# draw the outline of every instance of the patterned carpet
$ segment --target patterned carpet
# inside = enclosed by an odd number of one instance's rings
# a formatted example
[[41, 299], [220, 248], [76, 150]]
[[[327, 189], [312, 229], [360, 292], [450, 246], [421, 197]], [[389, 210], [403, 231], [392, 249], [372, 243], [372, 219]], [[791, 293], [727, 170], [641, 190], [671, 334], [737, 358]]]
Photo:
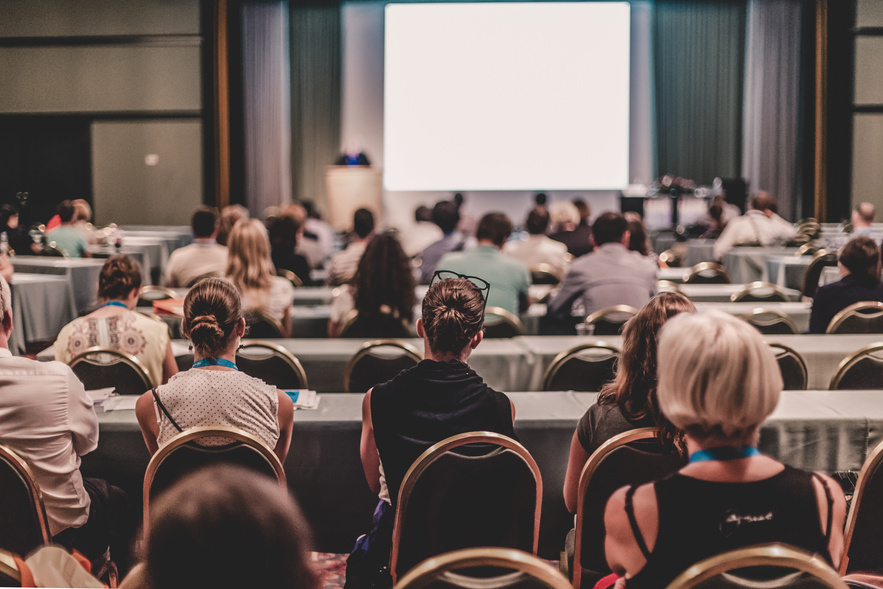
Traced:
[[323, 589], [342, 589], [345, 581], [346, 559], [349, 554], [325, 553], [313, 552], [313, 560], [319, 570], [323, 580]]

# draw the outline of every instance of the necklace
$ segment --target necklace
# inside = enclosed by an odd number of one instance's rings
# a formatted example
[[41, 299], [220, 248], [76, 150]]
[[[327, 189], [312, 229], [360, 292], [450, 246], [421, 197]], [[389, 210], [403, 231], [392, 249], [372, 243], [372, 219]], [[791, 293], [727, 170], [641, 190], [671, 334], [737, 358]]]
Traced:
[[689, 463], [693, 463], [711, 461], [726, 461], [747, 458], [760, 455], [761, 454], [757, 448], [752, 446], [733, 447], [727, 446], [711, 448], [698, 451], [690, 455]]
[[224, 367], [231, 368], [238, 371], [237, 365], [232, 361], [221, 358], [216, 359], [214, 358], [205, 358], [194, 362], [192, 366], [195, 368], [199, 368], [209, 366], [220, 366]]

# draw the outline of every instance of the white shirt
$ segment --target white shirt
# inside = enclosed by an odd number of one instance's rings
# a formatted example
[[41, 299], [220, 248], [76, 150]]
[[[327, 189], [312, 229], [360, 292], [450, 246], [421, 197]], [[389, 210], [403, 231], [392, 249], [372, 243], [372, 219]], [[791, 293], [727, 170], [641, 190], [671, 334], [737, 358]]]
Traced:
[[261, 309], [281, 323], [285, 317], [285, 312], [291, 307], [294, 297], [294, 286], [286, 279], [279, 276], [273, 276], [268, 292], [246, 291], [242, 293], [241, 298], [243, 310], [247, 311]]
[[427, 247], [440, 240], [444, 237], [442, 230], [434, 223], [426, 221], [420, 221], [408, 226], [402, 228], [399, 233], [399, 241], [405, 253], [409, 257], [413, 257], [421, 254]]
[[768, 218], [762, 211], [749, 210], [746, 214], [730, 221], [715, 242], [713, 252], [715, 258], [719, 259], [737, 244], [758, 243], [764, 246], [769, 246], [781, 244], [793, 238], [796, 232], [792, 224], [775, 214]]
[[524, 240], [511, 242], [507, 241], [503, 248], [503, 253], [521, 261], [531, 270], [535, 269], [541, 264], [548, 264], [555, 268], [561, 277], [565, 274], [568, 266], [567, 255], [567, 246], [563, 243], [552, 239], [544, 235], [530, 235]]
[[206, 240], [200, 239], [191, 244], [173, 251], [168, 260], [166, 267], [166, 284], [171, 287], [188, 287], [195, 279], [209, 275], [223, 276], [225, 272], [228, 258], [228, 251], [226, 247], [218, 244], [213, 240]]
[[328, 283], [331, 285], [337, 285], [348, 281], [352, 278], [356, 271], [367, 244], [367, 240], [360, 240], [352, 243], [344, 250], [332, 256], [330, 265], [328, 269]]
[[79, 527], [87, 522], [91, 501], [84, 487], [80, 470], [80, 457], [97, 448], [99, 431], [97, 419], [84, 387], [68, 366], [59, 362], [40, 362], [22, 357], [14, 357], [8, 349], [0, 347], [0, 442], [8, 446], [29, 464], [42, 491], [51, 534], [55, 535], [71, 527]]

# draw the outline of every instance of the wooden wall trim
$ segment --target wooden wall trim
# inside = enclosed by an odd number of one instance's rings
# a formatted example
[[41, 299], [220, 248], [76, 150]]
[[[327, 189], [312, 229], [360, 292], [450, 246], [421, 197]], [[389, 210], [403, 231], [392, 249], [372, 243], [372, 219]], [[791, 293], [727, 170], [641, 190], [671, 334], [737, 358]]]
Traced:
[[828, 0], [816, 0], [815, 32], [816, 42], [815, 85], [815, 139], [814, 162], [815, 175], [814, 182], [814, 213], [819, 222], [825, 222], [827, 217], [827, 95], [828, 45], [827, 41], [828, 29]]
[[214, 88], [215, 98], [214, 121], [216, 142], [215, 147], [215, 203], [218, 208], [222, 208], [228, 205], [230, 201], [230, 143], [228, 42], [227, 33], [228, 17], [227, 12], [228, 8], [227, 0], [215, 0], [214, 5]]

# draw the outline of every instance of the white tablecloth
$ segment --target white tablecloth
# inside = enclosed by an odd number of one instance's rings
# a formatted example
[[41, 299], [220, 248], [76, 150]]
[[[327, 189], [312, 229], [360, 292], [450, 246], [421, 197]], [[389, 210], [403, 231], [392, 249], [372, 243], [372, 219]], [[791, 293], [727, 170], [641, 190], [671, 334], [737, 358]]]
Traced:
[[11, 285], [12, 293], [13, 329], [10, 340], [10, 350], [15, 354], [22, 354], [25, 350], [25, 344], [29, 342], [54, 339], [62, 327], [77, 317], [71, 285], [68, 277], [59, 275], [35, 274], [16, 272], [13, 276]]
[[735, 247], [723, 256], [722, 263], [729, 275], [732, 282], [737, 283], [748, 283], [761, 280], [769, 282], [769, 274], [766, 261], [769, 256], [776, 255], [792, 255], [797, 252], [797, 248], [775, 247]]
[[68, 277], [71, 285], [76, 310], [78, 314], [82, 314], [90, 310], [96, 304], [98, 283], [101, 268], [105, 260], [86, 258], [62, 258], [38, 256], [13, 256], [11, 260], [16, 272], [63, 275]]

